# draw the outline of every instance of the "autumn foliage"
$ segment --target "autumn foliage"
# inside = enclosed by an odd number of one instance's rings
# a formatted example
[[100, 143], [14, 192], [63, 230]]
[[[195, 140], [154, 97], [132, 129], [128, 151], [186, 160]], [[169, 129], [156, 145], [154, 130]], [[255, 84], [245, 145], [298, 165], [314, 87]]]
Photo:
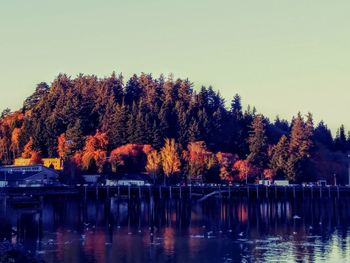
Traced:
[[33, 149], [33, 140], [31, 136], [29, 140], [27, 143], [24, 147], [24, 149], [21, 156], [23, 157], [21, 158], [29, 158], [31, 157], [31, 153]]
[[238, 180], [241, 181], [249, 180], [249, 178], [251, 178], [255, 179], [259, 172], [258, 168], [249, 163], [247, 160], [239, 160], [235, 162], [233, 166], [234, 171], [236, 171]]
[[67, 142], [66, 137], [64, 133], [62, 133], [58, 138], [58, 145], [57, 149], [58, 155], [61, 159], [66, 159], [67, 156], [69, 152], [70, 148], [69, 142]]
[[126, 144], [128, 145], [121, 146], [111, 151], [110, 156], [110, 162], [113, 168], [117, 172], [125, 172], [126, 170], [133, 171], [143, 171], [145, 168], [147, 160], [147, 155], [153, 151], [153, 149], [150, 145], [130, 144]]
[[86, 170], [90, 168], [95, 164], [98, 172], [102, 172], [103, 166], [105, 164], [107, 155], [106, 148], [108, 143], [108, 139], [106, 133], [102, 133], [98, 129], [95, 134], [87, 137], [84, 149], [81, 158], [82, 163], [82, 167]]
[[167, 139], [166, 138], [165, 143], [160, 152], [162, 162], [162, 166], [165, 177], [169, 177], [174, 174], [180, 172], [180, 170], [181, 164], [177, 146], [174, 139]]
[[239, 158], [237, 156], [231, 153], [228, 153], [218, 152], [216, 155], [220, 168], [220, 178], [223, 180], [228, 181], [232, 181], [234, 180], [234, 176], [233, 171], [235, 161]]
[[112, 75], [100, 78], [94, 75], [81, 74], [73, 78], [63, 74], [58, 75], [50, 84], [39, 83], [32, 94], [24, 101], [23, 108], [17, 111], [5, 110], [0, 115], [0, 164], [12, 164], [17, 157], [39, 159], [39, 155], [52, 158], [58, 157], [79, 167], [83, 172], [104, 173], [106, 167], [114, 173], [146, 172], [180, 180], [187, 178], [205, 181], [244, 181], [244, 178], [285, 178], [295, 182], [303, 182], [326, 179], [331, 183], [335, 172], [339, 183], [348, 183], [347, 170], [348, 161], [346, 153], [350, 150], [350, 138], [342, 124], [334, 137], [324, 121], [314, 125], [311, 113], [305, 116], [299, 113], [290, 121], [277, 118], [272, 120], [257, 112], [254, 107], [242, 108], [241, 98], [237, 93], [233, 98], [229, 108], [220, 94], [211, 87], [203, 87], [195, 91], [191, 82], [187, 79], [175, 79], [171, 76], [158, 78], [146, 73], [136, 74], [125, 80], [121, 74], [112, 73]]

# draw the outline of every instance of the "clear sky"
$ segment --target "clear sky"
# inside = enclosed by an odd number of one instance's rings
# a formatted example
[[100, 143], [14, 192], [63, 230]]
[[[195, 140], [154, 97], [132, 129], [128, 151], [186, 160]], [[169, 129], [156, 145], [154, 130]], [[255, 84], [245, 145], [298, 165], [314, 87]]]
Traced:
[[228, 102], [236, 92], [241, 95], [244, 103], [256, 106], [258, 111], [274, 119], [276, 115], [289, 119], [299, 111], [313, 113], [316, 120], [324, 119], [333, 130], [343, 122], [350, 129], [349, 101], [350, 97], [350, 0], [344, 0], [185, 0], [115, 0], [111, 1], [65, 0], [56, 1], [38, 0], [3, 0], [0, 4], [0, 110], [9, 107], [14, 110], [21, 106], [23, 101], [34, 89], [36, 84], [42, 81], [50, 82], [61, 72], [74, 76], [79, 73], [94, 74], [101, 76], [109, 75], [112, 71], [121, 72], [127, 77], [134, 73], [147, 72], [157, 76], [161, 73], [174, 73], [175, 77], [189, 78], [198, 89], [201, 85], [210, 85], [219, 90]]

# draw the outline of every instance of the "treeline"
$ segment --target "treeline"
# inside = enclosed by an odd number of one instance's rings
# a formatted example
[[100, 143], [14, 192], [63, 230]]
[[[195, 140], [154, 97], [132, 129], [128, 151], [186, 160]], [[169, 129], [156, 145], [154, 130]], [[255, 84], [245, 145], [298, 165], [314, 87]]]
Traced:
[[22, 109], [14, 112], [6, 109], [2, 114], [0, 124], [0, 155], [2, 164], [11, 164], [16, 157], [31, 158], [33, 162], [40, 162], [41, 157], [61, 157], [66, 163], [66, 167], [73, 167], [84, 172], [116, 173], [147, 172], [156, 180], [167, 178], [174, 180], [193, 179], [207, 181], [227, 180], [240, 181], [247, 179], [251, 181], [260, 178], [287, 178], [292, 181], [303, 182], [325, 179], [332, 183], [335, 176], [338, 182], [347, 183], [347, 152], [350, 148], [350, 139], [342, 125], [334, 139], [330, 131], [323, 122], [314, 125], [311, 113], [304, 116], [298, 113], [290, 122], [277, 118], [272, 122], [249, 106], [243, 111], [240, 95], [233, 95], [230, 108], [226, 108], [224, 99], [211, 87], [203, 87], [195, 92], [189, 80], [162, 76], [155, 78], [148, 74], [134, 75], [124, 84], [123, 76], [113, 73], [110, 77], [100, 78], [94, 76], [78, 75], [75, 79], [61, 73], [50, 86], [45, 83], [38, 84], [33, 94], [26, 99]]

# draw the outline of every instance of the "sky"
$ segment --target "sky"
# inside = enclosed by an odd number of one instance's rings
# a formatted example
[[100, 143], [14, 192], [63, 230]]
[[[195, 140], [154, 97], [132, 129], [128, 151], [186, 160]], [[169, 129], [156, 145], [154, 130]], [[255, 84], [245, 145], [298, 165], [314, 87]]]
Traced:
[[73, 0], [49, 1], [45, 0], [1, 0], [0, 8], [0, 110], [8, 107], [14, 110], [21, 106], [24, 99], [33, 92], [37, 83], [44, 81], [50, 83], [60, 73], [66, 73], [73, 77], [80, 73], [93, 74], [104, 77], [115, 71], [129, 77], [134, 73], [151, 73], [156, 77], [162, 73], [166, 75], [173, 73], [175, 77], [188, 78], [194, 83], [195, 90], [210, 85], [219, 91], [228, 104], [236, 93], [241, 94], [243, 105], [255, 106], [258, 112], [274, 119], [276, 115], [289, 120], [300, 111], [305, 114], [312, 111], [316, 122], [323, 119], [334, 132], [341, 123], [350, 128], [349, 100], [350, 96], [350, 0], [212, 0], [122, 0], [105, 1]]

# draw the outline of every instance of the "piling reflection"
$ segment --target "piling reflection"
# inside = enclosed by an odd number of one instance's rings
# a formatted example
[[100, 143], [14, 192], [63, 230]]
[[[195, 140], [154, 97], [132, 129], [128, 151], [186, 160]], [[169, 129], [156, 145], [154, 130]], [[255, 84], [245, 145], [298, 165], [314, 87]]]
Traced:
[[167, 261], [180, 262], [199, 261], [203, 262], [250, 261], [268, 261], [272, 260], [303, 261], [334, 260], [345, 261], [350, 260], [349, 232], [350, 218], [350, 203], [348, 199], [326, 199], [316, 200], [306, 199], [301, 203], [286, 200], [278, 202], [269, 200], [255, 201], [244, 199], [225, 200], [214, 199], [199, 203], [192, 200], [156, 200], [130, 201], [113, 198], [108, 200], [88, 200], [84, 201], [65, 197], [50, 199], [45, 199], [41, 209], [15, 209], [2, 202], [1, 210], [0, 239], [15, 243], [21, 243], [26, 249], [38, 254], [47, 262], [118, 262]]

